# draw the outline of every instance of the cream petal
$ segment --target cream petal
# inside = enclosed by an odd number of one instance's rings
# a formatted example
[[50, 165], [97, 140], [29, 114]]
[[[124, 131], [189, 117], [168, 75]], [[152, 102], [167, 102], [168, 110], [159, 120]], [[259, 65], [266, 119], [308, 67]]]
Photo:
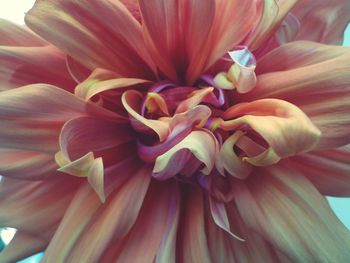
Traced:
[[[154, 66], [145, 48], [140, 24], [133, 17], [122, 3], [118, 1], [105, 0], [99, 1], [78, 1], [66, 0], [62, 1], [44, 0], [36, 1], [34, 6], [26, 15], [26, 24], [34, 31], [47, 40], [54, 44], [66, 53], [90, 69], [100, 68], [104, 68], [115, 71], [126, 77], [135, 76], [142, 77], [153, 76], [152, 69]], [[51, 30], [55, 28], [58, 30]]]
[[257, 171], [252, 180], [247, 180], [239, 186], [237, 184], [235, 201], [240, 215], [248, 228], [258, 233], [266, 240], [289, 257], [292, 262], [346, 262], [350, 256], [350, 252], [348, 248], [350, 244], [350, 233], [335, 216], [324, 198], [305, 177], [295, 172], [286, 166], [275, 166]]
[[349, 146], [345, 146], [345, 147], [323, 151], [316, 151], [305, 154], [299, 155], [289, 159], [292, 168], [297, 170], [310, 180], [323, 195], [349, 197], [350, 195], [350, 151]]
[[305, 114], [299, 108], [292, 104], [282, 100], [274, 99], [264, 99], [246, 103], [237, 104], [228, 109], [221, 117], [232, 120], [222, 121], [218, 126], [225, 130], [242, 129], [242, 126], [247, 125], [256, 132], [268, 143], [269, 147], [266, 151], [255, 157], [245, 157], [242, 159], [256, 166], [263, 166], [276, 163], [279, 159], [295, 155], [302, 152], [306, 152], [312, 150], [318, 142], [320, 137], [320, 132]]
[[303, 40], [309, 40], [329, 44], [335, 44], [339, 45], [342, 44], [344, 31], [350, 20], [350, 3], [346, 0], [321, 0], [317, 1], [309, 0], [299, 0], [298, 4], [293, 8], [292, 13], [299, 19], [301, 26], [296, 39]]
[[215, 156], [218, 150], [218, 143], [213, 134], [207, 131], [203, 130], [199, 130], [197, 131], [193, 131], [186, 137], [180, 142], [163, 154], [157, 157], [153, 170], [153, 177], [158, 178], [156, 179], [164, 180], [174, 176], [182, 170], [186, 166], [187, 162], [192, 154], [201, 162], [206, 166], [201, 170], [204, 174], [208, 175], [214, 167]]
[[[160, 120], [156, 120], [148, 119], [139, 114], [141, 108], [141, 104], [142, 94], [134, 90], [130, 90], [123, 93], [122, 98], [122, 103], [127, 112], [129, 113], [130, 117], [134, 119], [137, 122], [131, 124], [137, 129], [147, 128], [152, 130], [159, 136], [159, 140], [162, 141], [165, 139], [169, 132], [169, 127], [168, 123]], [[141, 125], [143, 127], [138, 127]]]

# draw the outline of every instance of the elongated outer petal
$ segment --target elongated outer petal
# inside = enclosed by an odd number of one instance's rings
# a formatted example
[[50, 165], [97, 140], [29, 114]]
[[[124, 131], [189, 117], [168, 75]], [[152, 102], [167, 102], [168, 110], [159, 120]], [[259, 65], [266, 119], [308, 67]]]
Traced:
[[273, 247], [255, 232], [247, 228], [244, 222], [238, 212], [234, 202], [230, 202], [224, 205], [227, 212], [228, 219], [233, 229], [240, 237], [244, 238], [244, 242], [230, 236], [222, 229], [217, 226], [212, 217], [208, 208], [207, 207], [205, 217], [206, 221], [206, 229], [209, 251], [212, 262], [230, 263], [235, 262], [239, 263], [242, 262], [249, 262], [292, 263], [279, 251]]
[[[154, 262], [155, 259], [158, 253], [169, 253], [175, 256], [169, 260], [176, 262], [175, 255], [176, 251], [176, 247], [162, 247], [161, 243], [163, 239], [167, 239], [170, 231], [168, 223], [174, 220], [173, 216], [179, 208], [177, 206], [176, 200], [178, 196], [179, 189], [174, 181], [170, 181], [166, 183], [158, 183], [153, 181], [147, 194], [138, 218], [130, 232], [125, 238], [111, 248], [111, 249], [115, 251], [116, 257], [111, 261], [120, 263], [127, 262], [143, 263], [146, 262]], [[172, 251], [160, 251], [160, 249], [175, 249]]]
[[[90, 69], [94, 69], [100, 67], [115, 71], [122, 76], [144, 77], [148, 76], [152, 76], [152, 71], [153, 63], [150, 59], [144, 45], [141, 29], [141, 25], [137, 22], [124, 5], [119, 1], [106, 0], [98, 1], [83, 1], [65, 0], [61, 1], [45, 0], [36, 1], [34, 6], [26, 15], [26, 23], [30, 28], [41, 36]], [[55, 28], [58, 30], [51, 30]]]
[[[82, 184], [80, 188], [78, 189], [67, 210], [45, 253], [44, 261], [50, 262], [51, 259], [61, 262], [64, 261], [73, 248], [77, 241], [91, 223], [94, 218], [102, 208], [102, 204], [96, 194], [88, 184]], [[140, 166], [134, 164], [135, 160], [132, 158], [114, 165], [113, 167], [106, 168], [105, 172], [106, 188], [106, 197], [110, 196], [112, 192], [119, 190], [124, 184], [135, 172]]]
[[266, 97], [275, 97], [290, 101], [302, 109], [310, 118], [315, 125], [321, 130], [322, 134], [318, 148], [333, 148], [348, 144], [350, 141], [350, 122], [349, 115], [350, 109], [349, 98], [350, 78], [348, 77], [350, 68], [350, 48], [344, 47], [330, 46], [304, 41], [300, 41], [284, 45], [268, 54], [258, 62], [257, 72], [259, 72], [257, 86], [253, 93], [241, 98], [251, 100]]
[[261, 18], [254, 31], [248, 37], [244, 45], [248, 45], [251, 50], [255, 50], [260, 47], [262, 47], [262, 44], [270, 38], [275, 32], [278, 28], [285, 17], [291, 9], [299, 0], [278, 0], [280, 1], [272, 0], [264, 0], [258, 2], [258, 13], [261, 13]]
[[310, 180], [323, 195], [350, 197], [350, 152], [349, 145], [341, 148], [322, 151], [315, 151], [290, 158], [290, 165]]
[[295, 39], [302, 40], [309, 40], [329, 44], [334, 44], [338, 45], [342, 44], [344, 31], [350, 20], [350, 2], [346, 0], [321, 0], [317, 1], [307, 0], [299, 0], [298, 4], [292, 9], [292, 13], [298, 18], [301, 24], [299, 32]]
[[153, 177], [158, 178], [156, 179], [164, 180], [174, 176], [182, 170], [186, 166], [187, 162], [192, 154], [201, 162], [206, 166], [201, 170], [204, 174], [208, 175], [214, 167], [215, 157], [218, 150], [218, 143], [215, 138], [211, 133], [204, 130], [199, 130], [192, 132], [180, 142], [169, 150], [157, 158], [153, 170]]
[[14, 237], [11, 241], [0, 254], [0, 262], [17, 262], [43, 250], [44, 250], [48, 242], [37, 236], [21, 231], [17, 231]]
[[190, 185], [192, 186], [184, 188], [182, 193], [184, 197], [182, 201], [183, 208], [182, 221], [180, 221], [177, 244], [178, 254], [179, 256], [177, 260], [180, 262], [189, 263], [211, 263], [208, 247], [207, 239], [207, 235], [205, 227], [204, 214], [204, 198], [201, 191], [198, 187]]
[[10, 21], [4, 19], [0, 19], [0, 45], [3, 46], [20, 46], [35, 47], [47, 45], [48, 43], [36, 35], [27, 28], [25, 26], [21, 26], [14, 23]]
[[275, 247], [287, 255], [292, 262], [321, 262], [346, 262], [350, 257], [349, 244], [350, 246], [350, 233], [335, 216], [328, 205], [325, 199], [304, 176], [294, 172], [287, 166], [276, 166], [264, 169], [259, 169], [252, 180], [247, 180], [237, 187], [237, 194], [235, 200], [239, 213], [247, 227], [258, 233]]
[[3, 195], [0, 202], [0, 225], [11, 227], [36, 235], [41, 235], [49, 229], [57, 224], [62, 217], [73, 196], [74, 191], [75, 191], [80, 183], [76, 180], [68, 180], [64, 177], [60, 177], [45, 181], [24, 181], [24, 183], [19, 183], [17, 179], [5, 178], [1, 181], [0, 185], [4, 184], [4, 188], [0, 189], [2, 193], [5, 187], [10, 189], [13, 182], [16, 186], [12, 188], [12, 192], [8, 192]]
[[248, 125], [255, 131], [268, 143], [269, 147], [266, 151], [256, 156], [243, 158], [247, 161], [258, 166], [272, 164], [279, 160], [275, 155], [277, 155], [280, 159], [313, 149], [318, 142], [320, 136], [320, 132], [304, 113], [296, 106], [283, 100], [271, 99], [263, 99], [247, 103], [242, 103], [231, 107], [222, 115], [225, 119], [229, 118], [232, 120], [224, 121], [219, 126], [225, 130], [238, 129], [244, 125]]
[[74, 81], [71, 77], [66, 67], [65, 55], [59, 50], [51, 45], [30, 47], [24, 46], [6, 46], [0, 45], [0, 58], [1, 62], [0, 67], [0, 91], [36, 83], [45, 83], [58, 86], [69, 91], [72, 91], [75, 85]]
[[[76, 245], [67, 258], [67, 261], [71, 261], [96, 262], [101, 257], [103, 252], [111, 241], [114, 239], [122, 239], [133, 227], [139, 215], [151, 178], [151, 171], [150, 167], [144, 166], [139, 169], [119, 190], [112, 193], [109, 199], [107, 199], [105, 204], [98, 213], [81, 237], [77, 241]], [[81, 251], [86, 251], [82, 255]]]

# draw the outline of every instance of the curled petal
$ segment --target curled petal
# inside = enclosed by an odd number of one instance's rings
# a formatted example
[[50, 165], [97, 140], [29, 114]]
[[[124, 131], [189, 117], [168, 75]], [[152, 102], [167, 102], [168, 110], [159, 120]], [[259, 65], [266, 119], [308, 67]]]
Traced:
[[62, 166], [57, 170], [74, 176], [81, 177], [87, 177], [88, 181], [92, 187], [98, 195], [101, 201], [101, 202], [105, 202], [104, 185], [104, 172], [102, 158], [96, 158], [95, 160], [93, 153], [91, 152], [74, 161], [64, 160], [61, 152], [56, 155], [57, 163]]
[[159, 156], [156, 160], [153, 170], [153, 176], [158, 179], [163, 180], [167, 179], [174, 176], [187, 166], [186, 165], [192, 154], [201, 162], [206, 166], [200, 171], [207, 175], [210, 173], [214, 166], [215, 156], [218, 150], [218, 144], [214, 136], [209, 132], [202, 130], [192, 132], [179, 143], [163, 154]]
[[[247, 125], [256, 132], [268, 143], [269, 147], [266, 151], [261, 154], [256, 158], [246, 157], [245, 160], [255, 165], [267, 165], [275, 163], [279, 158], [283, 158], [303, 152], [309, 151], [317, 145], [320, 137], [320, 132], [305, 114], [299, 108], [292, 104], [285, 101], [274, 99], [264, 99], [246, 103], [238, 104], [230, 108], [223, 114], [223, 118], [233, 119], [219, 123], [219, 127], [225, 130], [242, 129]], [[279, 155], [277, 159], [275, 155]]]
[[240, 179], [244, 179], [249, 175], [252, 170], [252, 166], [248, 163], [242, 161], [242, 158], [238, 157], [234, 151], [233, 148], [236, 143], [244, 134], [242, 131], [237, 131], [227, 139], [225, 141], [222, 145], [216, 159], [215, 165], [219, 172], [223, 175], [225, 175], [225, 169], [231, 175]]
[[181, 102], [178, 106], [176, 110], [176, 113], [179, 113], [184, 112], [196, 106], [202, 102], [205, 98], [207, 96], [213, 92], [214, 88], [210, 87], [206, 88], [205, 88], [198, 90], [197, 90], [191, 93], [189, 98]]
[[[143, 109], [141, 110], [146, 109], [149, 114], [155, 113], [158, 111], [160, 111], [160, 113], [169, 116], [169, 111], [166, 103], [162, 96], [157, 93], [152, 92], [148, 92], [147, 95], [145, 102], [145, 107], [141, 108]], [[140, 112], [142, 113], [143, 116], [144, 114], [144, 112]]]
[[233, 237], [240, 241], [245, 241], [245, 240], [236, 235], [232, 232], [230, 228], [230, 224], [229, 220], [225, 206], [225, 204], [217, 201], [211, 198], [209, 199], [210, 211], [212, 216], [215, 223], [215, 224], [228, 233]]
[[238, 47], [237, 46], [236, 50], [230, 51], [229, 54], [231, 58], [235, 64], [230, 68], [228, 72], [227, 77], [233, 84], [239, 93], [247, 93], [255, 87], [256, 81], [255, 69], [256, 65], [256, 61], [254, 55], [250, 52], [246, 46]]
[[135, 129], [139, 129], [141, 130], [145, 128], [145, 127], [154, 131], [159, 137], [160, 141], [163, 141], [169, 133], [169, 127], [168, 123], [160, 120], [156, 120], [148, 119], [139, 114], [141, 110], [142, 102], [142, 94], [134, 90], [130, 90], [123, 93], [122, 98], [122, 103], [127, 112], [129, 113], [130, 117], [134, 119], [134, 122], [131, 122]]
[[110, 90], [132, 86], [138, 84], [150, 82], [144, 79], [130, 78], [122, 78], [118, 77], [116, 73], [107, 70], [101, 69], [97, 69], [84, 81], [75, 87], [75, 94], [79, 97], [85, 100], [90, 100], [94, 96], [102, 92]]

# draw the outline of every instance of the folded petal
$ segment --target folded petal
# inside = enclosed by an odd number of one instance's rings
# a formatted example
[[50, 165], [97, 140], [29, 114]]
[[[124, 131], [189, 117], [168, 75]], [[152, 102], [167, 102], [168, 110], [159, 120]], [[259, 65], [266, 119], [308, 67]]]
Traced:
[[289, 159], [291, 166], [297, 170], [311, 181], [320, 192], [324, 195], [350, 197], [350, 152], [349, 145], [341, 148], [323, 151], [316, 151], [305, 154], [299, 155]]
[[[44, 0], [36, 1], [34, 7], [26, 14], [26, 24], [34, 31], [58, 47], [66, 53], [90, 69], [101, 68], [112, 70], [125, 77], [142, 77], [153, 76], [152, 69], [154, 66], [145, 48], [140, 25], [120, 1], [102, 0], [104, 1], [78, 1], [66, 0], [62, 1]], [[51, 30], [55, 28], [58, 30]]]
[[297, 42], [284, 45], [262, 58], [261, 63], [257, 70], [261, 73], [258, 77], [257, 87], [254, 89], [254, 93], [249, 94], [249, 100], [264, 97], [275, 97], [284, 99], [289, 101], [301, 108], [310, 118], [315, 125], [321, 130], [322, 134], [318, 148], [332, 148], [341, 146], [349, 143], [349, 105], [349, 96], [350, 78], [347, 76], [350, 69], [350, 49], [345, 47], [328, 46], [311, 42]]
[[292, 9], [292, 13], [297, 17], [301, 24], [299, 32], [295, 39], [304, 40], [309, 40], [322, 43], [341, 45], [343, 40], [343, 35], [346, 27], [350, 21], [350, 2], [346, 0], [322, 0], [318, 1], [308, 0], [300, 0], [296, 6]]
[[350, 244], [350, 233], [341, 223], [332, 212], [325, 199], [304, 176], [294, 172], [286, 166], [277, 166], [264, 169], [259, 169], [252, 180], [248, 179], [242, 184], [237, 186], [237, 193], [235, 200], [240, 215], [248, 228], [259, 233], [262, 237], [287, 256], [293, 262], [346, 262], [350, 256], [350, 252], [348, 248]]
[[79, 97], [85, 100], [89, 100], [96, 95], [100, 93], [105, 91], [117, 89], [124, 88], [132, 86], [139, 84], [143, 84], [149, 82], [149, 81], [143, 79], [131, 78], [120, 78], [114, 73], [110, 71], [101, 69], [95, 69], [92, 73], [88, 78], [75, 87], [75, 94]]
[[299, 153], [309, 151], [315, 147], [319, 140], [320, 132], [305, 114], [299, 108], [292, 104], [282, 100], [274, 99], [264, 99], [246, 103], [237, 104], [228, 109], [221, 117], [229, 120], [220, 122], [219, 127], [225, 130], [231, 130], [240, 129], [250, 131], [245, 126], [247, 125], [264, 139], [268, 143], [268, 148], [259, 155], [251, 157], [245, 157], [242, 159], [254, 165], [260, 166], [269, 165], [275, 163], [279, 158], [283, 158], [295, 155]]
[[10, 21], [4, 19], [0, 19], [0, 45], [3, 46], [17, 46], [36, 47], [43, 46], [47, 45], [47, 42], [46, 42], [28, 29], [24, 26], [21, 26], [14, 23]]
[[218, 143], [214, 136], [211, 133], [204, 130], [199, 130], [192, 132], [180, 142], [163, 154], [156, 159], [155, 164], [153, 170], [153, 177], [158, 178], [156, 179], [164, 180], [174, 176], [179, 173], [185, 168], [189, 161], [192, 154], [198, 161], [204, 164], [204, 168], [200, 171], [207, 175], [210, 173], [214, 166], [216, 152], [218, 151]]
[[45, 83], [55, 85], [72, 92], [75, 85], [74, 81], [71, 77], [66, 66], [66, 58], [64, 54], [54, 47], [49, 45], [47, 46], [37, 46], [33, 47], [23, 46], [0, 46], [0, 58], [1, 62], [0, 69], [0, 91], [35, 83]]

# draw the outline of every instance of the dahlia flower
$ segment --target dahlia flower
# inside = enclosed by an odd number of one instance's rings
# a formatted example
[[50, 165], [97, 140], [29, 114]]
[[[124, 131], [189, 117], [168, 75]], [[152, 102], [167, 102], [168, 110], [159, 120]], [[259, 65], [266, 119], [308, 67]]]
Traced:
[[26, 16], [27, 29], [1, 20], [0, 35], [0, 173], [3, 177], [0, 186], [0, 226], [17, 228], [17, 234], [0, 256], [0, 262], [13, 262], [39, 251], [45, 251], [43, 262], [124, 262], [156, 263], [196, 262], [200, 263], [243, 262], [350, 262], [350, 234], [332, 212], [324, 196], [350, 196], [350, 64], [350, 49], [341, 46], [343, 32], [350, 18], [350, 2], [346, 0], [138, 0], [38, 0]]

